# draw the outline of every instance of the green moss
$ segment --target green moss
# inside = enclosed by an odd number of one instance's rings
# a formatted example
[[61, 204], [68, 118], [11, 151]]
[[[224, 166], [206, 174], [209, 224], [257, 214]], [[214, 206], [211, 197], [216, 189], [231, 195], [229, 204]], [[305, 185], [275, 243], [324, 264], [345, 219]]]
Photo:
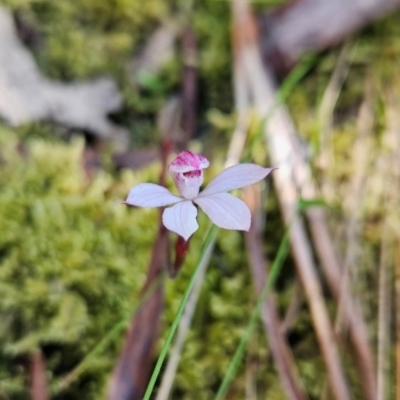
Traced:
[[[151, 178], [155, 170], [150, 169], [142, 175], [125, 172], [117, 182], [105, 172], [89, 180], [85, 175], [82, 166], [83, 140], [74, 141], [70, 144], [50, 143], [37, 139], [26, 142], [24, 153], [18, 152], [17, 142], [10, 131], [1, 130], [0, 134], [2, 167], [0, 178], [0, 288], [2, 295], [0, 301], [0, 340], [3, 344], [0, 354], [0, 388], [11, 396], [19, 396], [26, 392], [26, 373], [25, 368], [16, 373], [13, 366], [18, 358], [42, 349], [52, 369], [50, 385], [80, 361], [85, 355], [115, 324], [129, 315], [137, 300], [137, 294], [143, 282], [157, 223], [157, 213], [122, 206], [121, 201], [134, 183]], [[91, 376], [94, 396], [81, 390], [84, 377], [70, 388], [66, 398], [96, 398], [114, 363], [117, 355], [115, 347], [97, 360], [99, 364], [88, 368], [84, 376]]]

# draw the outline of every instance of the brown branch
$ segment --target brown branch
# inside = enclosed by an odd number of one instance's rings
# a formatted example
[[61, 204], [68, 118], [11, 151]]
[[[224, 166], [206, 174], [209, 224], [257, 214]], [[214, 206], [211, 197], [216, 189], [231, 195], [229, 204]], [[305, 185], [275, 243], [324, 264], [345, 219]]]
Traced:
[[390, 336], [391, 310], [389, 278], [390, 259], [389, 261], [391, 250], [389, 240], [387, 221], [384, 221], [381, 242], [381, 250], [379, 266], [378, 305], [378, 342], [377, 357], [378, 361], [377, 372], [377, 400], [385, 400], [388, 395], [388, 380], [390, 373]]
[[294, 290], [288, 307], [281, 326], [282, 330], [286, 335], [294, 323], [301, 308], [304, 298], [300, 282], [296, 279]]
[[394, 11], [400, 7], [400, 0], [334, 0], [294, 0], [270, 13], [265, 13], [260, 19], [261, 50], [264, 58], [271, 64], [272, 63], [276, 71], [287, 72], [305, 52], [319, 51], [342, 42], [345, 38], [376, 20]]
[[[399, 130], [400, 126], [400, 119], [398, 115], [399, 97], [396, 91], [390, 88], [386, 96], [385, 102], [386, 128], [382, 141], [383, 150], [377, 163], [377, 171], [383, 182], [382, 191], [379, 196], [385, 210], [382, 227], [380, 263], [379, 261], [378, 323], [377, 374], [378, 387], [377, 400], [387, 399], [390, 392], [389, 378], [391, 370], [390, 360], [392, 355], [390, 346], [391, 340], [390, 329], [392, 321], [391, 312], [392, 308], [391, 299], [391, 268], [394, 263], [395, 293], [395, 306], [396, 314], [394, 322], [399, 330], [398, 290], [399, 286], [398, 254], [393, 238], [393, 231], [390, 227], [391, 223], [398, 213], [400, 168], [398, 161], [400, 146]], [[396, 350], [397, 376], [399, 373], [399, 336], [396, 336]], [[397, 399], [400, 395], [399, 386], [397, 386]], [[399, 379], [396, 384], [399, 385]]]
[[[346, 41], [343, 45], [338, 55], [335, 65], [328, 83], [326, 87], [319, 106], [318, 113], [319, 145], [319, 153], [316, 160], [316, 164], [323, 173], [330, 167], [334, 166], [335, 160], [334, 156], [333, 133], [334, 110], [343, 85], [350, 69], [352, 55], [354, 51], [350, 41]], [[328, 174], [325, 174], [324, 178], [320, 185], [325, 199], [329, 202], [336, 194], [335, 186], [332, 182]]]
[[395, 312], [396, 342], [395, 351], [396, 355], [396, 400], [400, 400], [400, 253], [398, 248], [395, 251]]
[[47, 383], [46, 374], [45, 360], [41, 351], [39, 351], [32, 355], [30, 359], [30, 364], [29, 368], [30, 372], [30, 396], [31, 400], [47, 400], [49, 399]]
[[[193, 317], [203, 281], [214, 246], [215, 239], [210, 245], [199, 269], [198, 273], [198, 277], [189, 298], [179, 325], [177, 336], [171, 350], [169, 359], [165, 369], [157, 396], [157, 400], [164, 400], [168, 398], [173, 384], [173, 380], [178, 366], [185, 338]], [[246, 77], [241, 58], [236, 55], [234, 63], [234, 78], [235, 106], [238, 113], [238, 119], [237, 124], [231, 139], [227, 153], [227, 159], [225, 163], [226, 168], [238, 163], [242, 154], [246, 139], [250, 120], [249, 113], [250, 104], [248, 83]]]
[[[284, 107], [280, 107], [270, 121], [268, 135], [271, 151], [282, 161], [287, 178], [286, 183], [282, 177], [282, 202], [288, 208], [293, 207], [299, 195], [307, 199], [316, 199], [317, 191], [312, 181], [306, 161], [301, 157], [294, 127], [289, 115]], [[369, 341], [368, 332], [360, 308], [350, 296], [346, 296], [346, 301], [344, 307], [345, 318], [350, 325], [350, 337], [357, 355], [356, 360], [362, 377], [365, 399], [376, 400], [376, 378], [374, 368], [374, 359]], [[337, 255], [327, 227], [325, 212], [320, 208], [309, 208], [306, 212], [315, 249], [330, 289], [335, 298], [339, 299], [341, 284], [341, 264]], [[271, 82], [260, 94], [261, 110], [267, 111], [274, 103], [274, 94], [269, 94], [270, 100], [265, 100], [261, 96], [273, 91]], [[272, 132], [279, 132], [279, 135], [272, 136]], [[265, 72], [271, 81], [271, 73]], [[273, 178], [278, 179], [281, 174], [276, 174]], [[292, 180], [293, 189], [289, 187]], [[287, 186], [288, 192], [283, 192]]]
[[[348, 274], [344, 271], [351, 262], [352, 255], [350, 250], [347, 256], [344, 268], [340, 266], [344, 263], [339, 260], [327, 227], [325, 212], [319, 208], [314, 208], [306, 210], [306, 215], [309, 221], [310, 230], [318, 256], [330, 290], [334, 297], [339, 303], [341, 317], [349, 329], [350, 339], [353, 344], [358, 368], [361, 374], [365, 398], [369, 400], [376, 400], [377, 386], [374, 363], [374, 359], [369, 341], [368, 330], [363, 317], [361, 308], [349, 294], [347, 289], [342, 289], [348, 286], [343, 277]], [[358, 121], [358, 128], [361, 135], [361, 143], [357, 147], [357, 158], [360, 152], [364, 161], [365, 155], [365, 149], [358, 149], [365, 141], [366, 134], [372, 127], [373, 121], [372, 117], [374, 104], [371, 89], [367, 83], [366, 90], [366, 97], [360, 109]], [[317, 191], [311, 180], [303, 178], [300, 182], [303, 198], [317, 198]], [[362, 196], [363, 167], [354, 179], [352, 185], [357, 187], [358, 196]], [[303, 160], [299, 159], [295, 167], [297, 171], [305, 170], [306, 166]], [[302, 175], [309, 176], [309, 172], [303, 172]], [[355, 226], [355, 218], [351, 226]], [[355, 202], [354, 209], [359, 205]], [[368, 161], [365, 159], [364, 164]]]
[[[154, 347], [159, 336], [161, 317], [164, 305], [163, 300], [164, 293], [163, 282], [160, 282], [149, 298], [136, 313], [132, 320], [122, 352], [114, 371], [109, 390], [109, 400], [140, 400], [142, 397], [147, 386], [153, 364], [154, 352]], [[160, 227], [159, 233], [155, 243], [149, 269], [147, 280], [142, 291], [143, 294], [165, 268], [166, 264], [168, 249], [168, 236], [165, 228]]]
[[[400, 151], [400, 118], [398, 110], [400, 103], [399, 93], [396, 89], [397, 85], [391, 87], [386, 97], [386, 107], [385, 112], [387, 121], [386, 143], [387, 149], [390, 153], [392, 178], [391, 187], [391, 216], [398, 214], [399, 194], [400, 170], [400, 166], [398, 162], [398, 155]], [[396, 330], [395, 339], [395, 345], [396, 371], [395, 375], [396, 389], [396, 400], [400, 400], [400, 250], [398, 246], [393, 246], [394, 270], [394, 292], [395, 312], [394, 321]], [[394, 219], [389, 215], [387, 220], [392, 229]], [[400, 236], [398, 233], [396, 238], [398, 243]]]
[[[271, 293], [262, 305], [261, 314], [265, 331], [269, 341], [269, 346], [284, 390], [288, 399], [295, 400], [305, 400], [307, 397], [301, 386], [300, 380], [291, 351], [281, 328], [281, 323], [273, 295]], [[248, 233], [245, 234], [246, 247], [249, 258], [251, 271], [254, 285], [259, 296], [260, 295], [267, 279], [266, 264], [263, 254], [263, 250], [260, 226], [260, 210], [259, 191], [254, 187], [247, 187], [244, 191], [244, 197], [251, 210], [253, 223]]]
[[[297, 182], [293, 182], [293, 177], [297, 175], [293, 168], [293, 161], [297, 158], [291, 143], [295, 140], [290, 120], [285, 109], [281, 106], [276, 108], [273, 114], [266, 123], [266, 138], [271, 159], [273, 165], [279, 168], [279, 172], [274, 177], [274, 182], [286, 224], [291, 226], [290, 235], [290, 241], [300, 279], [303, 285], [313, 319], [317, 337], [328, 372], [332, 391], [336, 399], [345, 400], [350, 399], [349, 391], [340, 362], [339, 355], [332, 327], [324, 301], [321, 287], [304, 226], [300, 218], [296, 215], [297, 209]], [[276, 90], [270, 75], [263, 64], [259, 50], [257, 34], [254, 21], [246, 2], [237, 0], [233, 4], [235, 22], [241, 27], [237, 30], [243, 33], [242, 42], [246, 47], [244, 51], [246, 67], [257, 109], [264, 118], [276, 103]]]
[[[122, 352], [113, 372], [108, 395], [109, 400], [140, 400], [145, 392], [153, 365], [154, 353], [155, 346], [159, 336], [162, 314], [164, 307], [164, 281], [157, 282], [161, 274], [167, 269], [170, 257], [168, 232], [162, 223], [161, 218], [163, 209], [160, 210], [159, 231], [154, 246], [146, 281], [142, 291], [143, 296], [155, 283], [156, 286], [147, 299], [134, 316], [130, 325]], [[162, 169], [159, 180], [160, 185], [165, 185], [166, 164], [171, 145], [169, 142], [164, 142], [161, 156], [162, 160]]]
[[372, 137], [375, 114], [375, 90], [371, 80], [367, 77], [365, 81], [365, 92], [364, 99], [360, 107], [357, 121], [358, 135], [353, 147], [353, 173], [347, 189], [347, 194], [343, 202], [347, 213], [346, 232], [346, 250], [341, 280], [339, 299], [339, 303], [335, 325], [338, 332], [347, 330], [348, 322], [344, 316], [344, 308], [351, 290], [352, 283], [357, 281], [358, 258], [359, 248], [360, 227], [362, 220], [361, 211], [367, 185], [367, 180], [371, 159]]
[[182, 80], [182, 122], [181, 122], [183, 133], [182, 141], [179, 144], [182, 150], [187, 148], [187, 145], [190, 139], [194, 136], [196, 128], [197, 104], [198, 89], [197, 74], [197, 41], [193, 29], [188, 25], [182, 34], [182, 46], [184, 61]]

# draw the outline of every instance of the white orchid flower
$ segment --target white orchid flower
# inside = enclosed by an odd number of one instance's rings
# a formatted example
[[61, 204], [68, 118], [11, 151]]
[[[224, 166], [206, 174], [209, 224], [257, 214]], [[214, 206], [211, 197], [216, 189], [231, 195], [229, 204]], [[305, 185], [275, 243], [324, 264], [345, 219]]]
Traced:
[[174, 195], [167, 188], [151, 183], [145, 183], [139, 184], [132, 188], [124, 204], [143, 207], [160, 207], [175, 204], [173, 206], [164, 210], [162, 220], [165, 227], [181, 236], [187, 241], [194, 232], [198, 229], [196, 204], [201, 208], [214, 224], [221, 228], [248, 231], [251, 223], [251, 214], [249, 209], [243, 201], [226, 192], [253, 184], [265, 178], [274, 168], [264, 168], [255, 164], [240, 164], [227, 168], [213, 179], [204, 190], [199, 193], [200, 186], [203, 182], [203, 170], [209, 166], [209, 161], [203, 156], [190, 151], [185, 151], [169, 164], [169, 171], [179, 191], [181, 196]]

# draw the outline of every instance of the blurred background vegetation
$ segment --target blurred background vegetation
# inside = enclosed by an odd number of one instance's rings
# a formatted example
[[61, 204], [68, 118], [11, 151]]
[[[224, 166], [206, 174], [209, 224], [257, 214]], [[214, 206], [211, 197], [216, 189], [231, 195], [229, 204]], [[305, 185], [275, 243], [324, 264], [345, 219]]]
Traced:
[[[90, 400], [105, 398], [107, 384], [124, 340], [123, 329], [64, 386], [63, 380], [117, 324], [127, 325], [138, 302], [158, 225], [158, 213], [154, 210], [128, 208], [121, 205], [132, 185], [141, 182], [157, 182], [161, 163], [155, 162], [138, 170], [116, 169], [112, 160], [112, 146], [103, 145], [100, 149], [100, 167], [88, 172], [84, 167], [86, 143], [81, 133], [43, 120], [13, 128], [0, 124], [0, 399], [29, 399], [29, 358], [40, 350], [46, 359], [46, 374], [52, 398]], [[373, 344], [377, 340], [378, 270], [385, 208], [382, 200], [380, 159], [385, 157], [388, 107], [393, 111], [392, 93], [400, 88], [400, 28], [398, 14], [373, 24], [344, 44], [318, 55], [313, 67], [287, 99], [287, 104], [309, 153], [312, 167], [326, 201], [331, 207], [330, 222], [338, 248], [345, 248], [345, 225], [351, 212], [346, 203], [357, 163], [352, 151], [358, 136], [358, 111], [367, 91], [373, 102], [374, 121], [366, 175], [369, 179], [357, 211], [361, 228], [358, 239], [358, 281], [355, 290], [361, 301]], [[123, 107], [110, 118], [129, 130], [132, 150], [156, 148], [161, 138], [156, 115], [169, 97], [181, 91], [182, 50], [178, 42], [172, 56], [157, 73], [137, 74], [132, 66], [150, 34], [161, 24], [178, 23], [187, 15], [189, 6], [184, 1], [142, 0], [3, 0], [2, 4], [12, 10], [20, 27], [21, 37], [34, 56], [43, 74], [52, 79], [66, 83], [107, 75], [115, 79], [123, 97]], [[225, 230], [219, 237], [203, 287], [194, 322], [186, 342], [174, 386], [173, 399], [210, 399], [219, 385], [257, 299], [251, 281], [242, 234]], [[213, 168], [207, 172], [207, 180], [219, 171], [236, 118], [232, 87], [231, 12], [227, 1], [203, 0], [196, 2], [189, 16], [198, 41], [199, 107], [195, 138], [191, 146], [204, 150], [213, 161]], [[253, 335], [243, 364], [230, 392], [229, 399], [244, 399], [250, 370], [257, 387], [258, 398], [285, 399], [261, 325]], [[326, 375], [307, 306], [303, 302], [288, 337], [305, 387], [311, 399], [321, 398]], [[193, 238], [189, 255], [179, 276], [167, 282], [164, 330], [170, 325], [198, 254], [207, 224], [206, 219], [200, 216], [201, 229]], [[267, 216], [264, 238], [266, 256], [272, 259], [284, 231], [276, 199], [271, 189], [264, 205]], [[328, 125], [321, 105], [339, 56], [344, 50], [348, 71]], [[294, 264], [289, 258], [277, 284], [277, 302], [282, 313], [287, 309], [294, 292]], [[332, 139], [328, 166], [319, 164], [319, 135], [322, 127], [327, 125]], [[354, 398], [361, 399], [360, 383], [351, 361], [343, 357]], [[266, 164], [266, 150], [257, 146], [251, 157]], [[259, 2], [254, 8], [261, 13], [283, 2]], [[329, 294], [325, 293], [332, 317], [336, 307]], [[391, 220], [398, 230], [400, 220]], [[390, 377], [394, 394], [394, 376]]]

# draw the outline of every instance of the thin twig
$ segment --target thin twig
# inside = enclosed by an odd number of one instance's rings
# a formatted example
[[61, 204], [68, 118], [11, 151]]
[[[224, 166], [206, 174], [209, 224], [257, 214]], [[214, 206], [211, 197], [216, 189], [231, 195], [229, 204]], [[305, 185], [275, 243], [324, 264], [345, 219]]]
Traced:
[[[301, 385], [299, 376], [292, 353], [281, 328], [281, 322], [278, 313], [273, 295], [269, 294], [262, 305], [261, 312], [262, 320], [269, 344], [282, 385], [288, 399], [297, 400], [305, 400], [307, 397]], [[255, 222], [262, 220], [261, 216], [260, 197], [259, 191], [254, 187], [247, 187], [244, 191], [246, 202], [250, 207], [254, 223], [249, 232], [245, 235], [246, 247], [248, 251], [253, 282], [259, 296], [260, 295], [267, 279], [266, 264], [263, 254], [260, 226]]]
[[[156, 287], [152, 292], [141, 308], [137, 310], [131, 321], [119, 359], [115, 366], [110, 382], [108, 394], [108, 400], [140, 400], [147, 387], [148, 378], [151, 373], [153, 355], [161, 326], [161, 318], [164, 307], [164, 281], [160, 280]], [[144, 296], [150, 287], [155, 283], [168, 267], [170, 260], [170, 249], [168, 232], [162, 223], [162, 208], [159, 212], [159, 227], [157, 236], [154, 244], [146, 280], [141, 292]], [[166, 180], [167, 160], [173, 143], [168, 138], [163, 140], [161, 150], [162, 167], [160, 173], [159, 180], [160, 186], [165, 186]]]
[[[269, 119], [269, 127], [266, 131], [271, 157], [275, 165], [280, 167], [279, 174], [274, 174], [274, 180], [284, 212], [289, 215], [293, 212], [298, 196], [307, 199], [317, 199], [317, 191], [311, 177], [307, 162], [302, 156], [301, 149], [298, 142], [293, 124], [287, 111], [283, 106], [275, 112], [274, 118]], [[350, 337], [357, 355], [357, 364], [362, 377], [365, 399], [376, 400], [376, 377], [374, 369], [374, 361], [367, 328], [360, 308], [351, 297], [347, 296], [345, 315], [350, 324]], [[339, 297], [341, 282], [341, 264], [339, 260], [327, 227], [326, 216], [323, 209], [316, 207], [306, 209], [305, 213], [309, 223], [310, 231], [321, 266], [326, 277], [329, 288], [336, 299]], [[270, 72], [262, 68], [258, 50], [255, 44], [252, 50], [253, 56], [249, 53], [249, 75], [253, 77], [256, 101], [259, 105], [259, 109], [263, 115], [269, 107], [275, 95]], [[302, 226], [298, 235], [305, 235], [304, 230]], [[243, 31], [251, 34], [254, 30], [248, 29]], [[268, 77], [265, 86], [260, 83]]]
[[[329, 375], [332, 392], [337, 400], [350, 400], [349, 391], [340, 362], [338, 351], [332, 327], [324, 301], [321, 287], [314, 263], [312, 253], [302, 221], [297, 215], [297, 193], [296, 184], [293, 180], [294, 170], [293, 172], [292, 136], [293, 129], [283, 106], [275, 107], [275, 113], [267, 121], [265, 134], [271, 159], [274, 166], [279, 167], [279, 172], [274, 176], [274, 180], [284, 219], [287, 225], [292, 221], [290, 235], [290, 241], [298, 272], [305, 291], [313, 318], [316, 333]], [[247, 2], [237, 0], [232, 3], [237, 24], [241, 24], [244, 35], [243, 41], [246, 41], [245, 59], [248, 76], [251, 82], [252, 90], [258, 112], [264, 117], [276, 100], [276, 91], [267, 70], [263, 64], [258, 46], [258, 40], [254, 20], [251, 15]]]
[[170, 354], [157, 395], [156, 400], [167, 400], [169, 397], [179, 363], [185, 339], [188, 331], [190, 327], [200, 293], [203, 283], [206, 271], [212, 254], [215, 242], [214, 238], [208, 247], [198, 271], [196, 280], [180, 321], [176, 338], [172, 347]]
[[260, 315], [262, 304], [264, 304], [267, 296], [276, 283], [277, 279], [278, 278], [284, 262], [289, 252], [289, 235], [287, 230], [283, 237], [274, 260], [272, 264], [270, 273], [267, 279], [255, 308], [252, 313], [248, 324], [242, 336], [239, 344], [233, 356], [227, 369], [223, 380], [219, 388], [215, 397], [215, 400], [222, 400], [225, 396], [229, 388], [231, 382], [236, 373], [238, 367], [242, 358], [253, 330]]
[[[355, 53], [352, 49], [352, 45], [350, 41], [346, 41], [343, 45], [340, 51], [334, 68], [321, 100], [318, 111], [319, 145], [319, 153], [316, 162], [319, 168], [325, 170], [329, 167], [333, 167], [335, 163], [333, 152], [332, 134], [333, 122], [333, 113], [343, 85], [348, 75], [351, 64], [351, 53]], [[322, 191], [328, 200], [333, 199], [335, 191], [331, 182], [327, 182], [328, 178], [325, 176], [322, 185]]]
[[[375, 379], [370, 376], [374, 374], [373, 364], [372, 360], [365, 349], [368, 349], [368, 342], [366, 341], [367, 333], [365, 325], [361, 324], [361, 326], [355, 325], [354, 319], [349, 318], [350, 311], [353, 307], [353, 300], [351, 297], [351, 278], [356, 272], [358, 253], [358, 242], [360, 226], [362, 200], [366, 190], [366, 180], [369, 163], [369, 157], [371, 145], [371, 137], [374, 119], [374, 104], [373, 87], [368, 80], [366, 80], [365, 89], [365, 96], [360, 108], [357, 122], [358, 128], [358, 136], [353, 150], [354, 172], [347, 191], [348, 195], [344, 202], [347, 206], [347, 210], [348, 220], [346, 226], [346, 251], [344, 265], [341, 272], [340, 281], [340, 287], [337, 291], [338, 308], [335, 323], [335, 331], [345, 336], [345, 332], [349, 327], [352, 340], [358, 344], [358, 355], [357, 359], [359, 368], [365, 378], [370, 377], [372, 378], [362, 380], [362, 384], [364, 392], [371, 400], [375, 398], [376, 389], [375, 384]], [[325, 392], [322, 398], [327, 397]]]
[[[214, 246], [216, 240], [213, 240], [210, 245], [202, 261], [194, 287], [189, 297], [187, 305], [179, 325], [177, 336], [173, 345], [166, 367], [157, 396], [156, 400], [167, 400], [170, 394], [186, 336], [191, 324], [205, 275]], [[227, 159], [225, 164], [225, 168], [238, 163], [242, 154], [250, 121], [249, 114], [249, 89], [244, 74], [245, 72], [240, 57], [236, 57], [234, 65], [234, 84], [236, 108], [238, 112], [238, 119], [236, 128], [231, 139], [227, 154]]]
[[260, 19], [260, 28], [262, 35], [262, 48], [263, 58], [273, 61], [276, 70], [283, 73], [290, 69], [303, 54], [323, 50], [341, 43], [344, 39], [374, 21], [394, 11], [400, 7], [400, 0], [334, 0], [298, 0], [282, 3], [282, 6], [272, 11], [267, 11]]
[[378, 343], [377, 358], [378, 362], [377, 371], [377, 400], [386, 400], [388, 397], [388, 382], [390, 371], [390, 332], [391, 312], [389, 278], [389, 258], [388, 227], [384, 220], [382, 232], [381, 247], [381, 251], [379, 267], [378, 304], [379, 304], [378, 313]]
[[347, 208], [346, 239], [346, 252], [342, 276], [338, 310], [335, 325], [337, 331], [345, 330], [349, 323], [344, 316], [344, 312], [345, 304], [348, 303], [348, 297], [351, 290], [351, 282], [356, 281], [359, 247], [358, 243], [360, 232], [361, 216], [363, 199], [365, 196], [367, 179], [370, 165], [370, 156], [372, 144], [372, 134], [375, 114], [374, 109], [375, 100], [374, 89], [370, 79], [367, 78], [365, 82], [365, 96], [360, 108], [357, 123], [358, 136], [353, 148], [353, 172], [344, 203]]
[[385, 101], [386, 128], [382, 143], [383, 147], [382, 164], [384, 170], [380, 172], [384, 179], [384, 188], [383, 201], [385, 205], [385, 213], [382, 231], [381, 254], [379, 270], [379, 286], [378, 335], [378, 400], [384, 400], [390, 397], [390, 385], [389, 381], [390, 371], [390, 350], [391, 300], [391, 264], [394, 263], [395, 293], [395, 313], [396, 338], [396, 399], [400, 399], [400, 304], [399, 252], [393, 241], [393, 230], [390, 225], [398, 213], [400, 168], [398, 161], [398, 156], [400, 149], [400, 121], [398, 110], [400, 100], [396, 91], [389, 89]]
[[396, 354], [396, 400], [400, 400], [400, 253], [397, 247], [395, 250], [395, 265], [394, 269], [395, 271], [395, 312], [396, 312], [395, 316], [396, 338], [395, 336], [396, 342], [395, 350]]
[[31, 356], [29, 370], [30, 368], [30, 396], [31, 400], [47, 400], [49, 399], [47, 383], [46, 374], [45, 360], [43, 355], [40, 350]]
[[294, 290], [292, 294], [291, 300], [287, 308], [286, 313], [283, 319], [281, 327], [282, 331], [287, 334], [290, 329], [294, 323], [301, 308], [304, 298], [302, 289], [301, 284], [296, 278], [294, 285]]

